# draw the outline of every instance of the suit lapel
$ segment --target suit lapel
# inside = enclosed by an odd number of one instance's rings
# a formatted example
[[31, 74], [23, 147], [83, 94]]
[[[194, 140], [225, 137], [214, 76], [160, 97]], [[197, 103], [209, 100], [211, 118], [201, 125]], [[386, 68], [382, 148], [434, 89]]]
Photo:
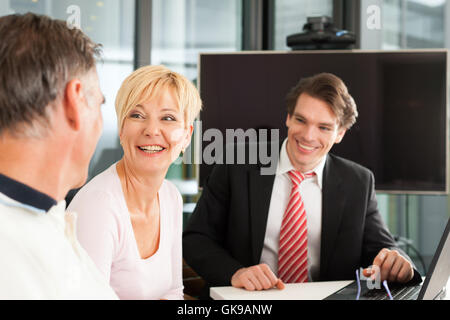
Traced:
[[320, 280], [326, 280], [326, 277], [330, 261], [330, 257], [334, 250], [334, 244], [338, 233], [346, 199], [345, 193], [342, 190], [342, 178], [333, 162], [333, 157], [328, 156], [327, 161], [325, 165], [323, 179], [322, 204], [322, 221], [321, 244], [320, 273]]
[[252, 243], [252, 257], [254, 265], [259, 263], [259, 262], [263, 246], [270, 203], [272, 190], [275, 177], [275, 175], [261, 175], [260, 169], [255, 169], [250, 171], [249, 172], [249, 202]]

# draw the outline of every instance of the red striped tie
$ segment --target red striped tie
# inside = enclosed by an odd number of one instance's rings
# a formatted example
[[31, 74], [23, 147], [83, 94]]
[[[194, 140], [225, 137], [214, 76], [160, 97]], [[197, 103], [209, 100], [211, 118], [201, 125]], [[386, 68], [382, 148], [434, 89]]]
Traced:
[[299, 184], [306, 178], [313, 177], [315, 173], [304, 174], [293, 170], [288, 173], [292, 182], [292, 187], [291, 192], [286, 210], [284, 214], [280, 232], [280, 237], [278, 259], [278, 275], [284, 283], [294, 283], [307, 282], [308, 278], [307, 239], [307, 226], [306, 213], [304, 208], [304, 204], [299, 192]]

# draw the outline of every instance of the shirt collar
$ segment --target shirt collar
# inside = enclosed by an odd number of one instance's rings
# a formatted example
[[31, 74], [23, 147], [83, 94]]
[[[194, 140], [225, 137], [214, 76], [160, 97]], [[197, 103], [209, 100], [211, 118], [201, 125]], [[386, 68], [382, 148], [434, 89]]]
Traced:
[[52, 207], [57, 204], [56, 200], [47, 195], [36, 190], [28, 186], [10, 178], [0, 173], [0, 192], [12, 199], [27, 206], [33, 207], [46, 212]]
[[[286, 174], [290, 171], [295, 169], [290, 160], [287, 153], [287, 138], [286, 138], [283, 143], [281, 148], [280, 155], [280, 159], [278, 163], [277, 168], [276, 174], [279, 175]], [[327, 156], [325, 155], [318, 165], [312, 170], [308, 172], [313, 172], [316, 174], [317, 178], [317, 182], [320, 189], [322, 189], [322, 183], [323, 171], [325, 164]]]

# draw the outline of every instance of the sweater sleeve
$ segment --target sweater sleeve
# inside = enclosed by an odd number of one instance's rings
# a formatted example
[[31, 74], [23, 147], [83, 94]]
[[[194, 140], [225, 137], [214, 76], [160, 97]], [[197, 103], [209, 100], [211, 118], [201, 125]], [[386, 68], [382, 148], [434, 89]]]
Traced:
[[119, 238], [117, 216], [114, 212], [115, 202], [114, 198], [108, 195], [106, 192], [98, 191], [83, 192], [83, 188], [74, 198], [67, 210], [77, 213], [77, 238], [83, 248], [85, 249], [100, 271], [106, 278], [109, 283], [110, 280], [112, 262], [117, 251]]

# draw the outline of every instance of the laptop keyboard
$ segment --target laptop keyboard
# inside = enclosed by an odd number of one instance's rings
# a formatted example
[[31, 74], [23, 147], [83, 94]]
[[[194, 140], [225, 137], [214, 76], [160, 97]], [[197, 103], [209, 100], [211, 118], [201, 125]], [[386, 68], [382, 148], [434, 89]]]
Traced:
[[[389, 289], [394, 300], [411, 300], [416, 299], [420, 290], [420, 286], [400, 286], [396, 287], [393, 287]], [[388, 300], [390, 299], [385, 289], [374, 289], [369, 291], [361, 296], [369, 300]]]

